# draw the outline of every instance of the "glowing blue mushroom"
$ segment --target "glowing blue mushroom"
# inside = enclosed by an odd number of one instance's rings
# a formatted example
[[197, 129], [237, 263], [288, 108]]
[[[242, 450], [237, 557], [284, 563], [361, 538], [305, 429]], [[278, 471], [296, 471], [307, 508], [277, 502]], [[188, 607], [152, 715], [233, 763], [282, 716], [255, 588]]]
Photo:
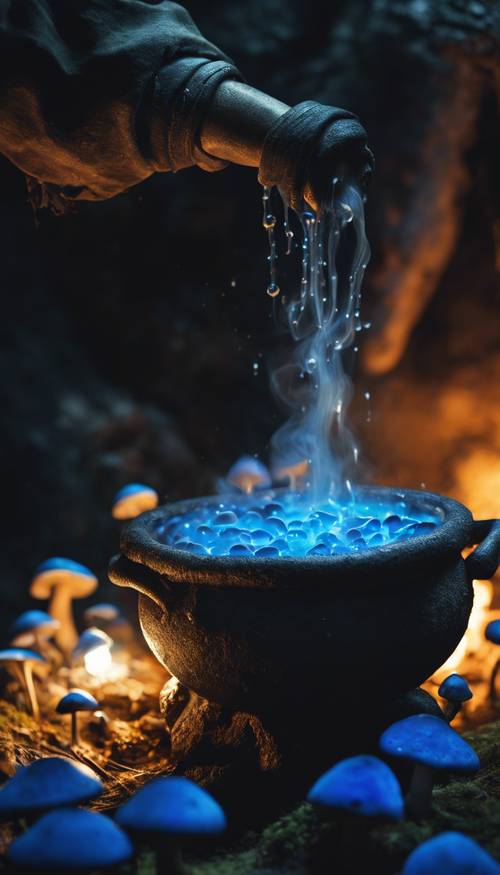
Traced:
[[211, 836], [221, 834], [226, 828], [227, 824], [223, 810], [210, 794], [186, 777], [169, 776], [154, 779], [142, 788], [117, 811], [116, 820], [119, 824], [134, 835], [146, 837], [153, 843], [157, 860], [157, 872], [181, 871], [179, 840], [190, 836]]
[[120, 489], [115, 496], [112, 508], [112, 515], [115, 519], [122, 520], [132, 519], [144, 512], [156, 508], [159, 502], [159, 497], [157, 492], [149, 486], [138, 483], [130, 483]]
[[360, 755], [340, 761], [318, 779], [309, 792], [307, 797], [308, 801], [322, 808], [334, 809], [369, 818], [386, 818], [392, 820], [403, 819], [404, 805], [400, 786], [391, 769], [379, 758], [368, 755]]
[[33, 827], [14, 841], [9, 848], [7, 854], [8, 860], [22, 871], [28, 869], [39, 869], [47, 871], [90, 871], [119, 865], [132, 857], [133, 849], [129, 838], [111, 819], [102, 814], [76, 808], [63, 808], [56, 811], [52, 811], [40, 818]]
[[383, 733], [380, 739], [380, 748], [385, 755], [414, 762], [414, 770], [409, 790], [406, 799], [406, 809], [409, 815], [416, 819], [422, 819], [430, 813], [435, 771], [475, 772], [479, 767], [479, 759], [472, 747], [462, 738], [441, 718], [426, 714], [420, 714], [397, 721]]
[[443, 833], [428, 840], [415, 849], [408, 857], [402, 869], [402, 875], [448, 875], [500, 875], [500, 865], [472, 839], [460, 833], [451, 831]]
[[439, 696], [447, 701], [447, 705], [444, 712], [448, 723], [451, 723], [461, 708], [464, 702], [469, 700], [474, 696], [466, 680], [459, 674], [453, 673], [446, 678], [441, 684], [438, 691]]
[[58, 756], [42, 758], [24, 767], [20, 767], [14, 775], [8, 780], [0, 791], [0, 817], [4, 819], [32, 813], [46, 812], [51, 809], [71, 805], [78, 805], [95, 798], [104, 790], [100, 780], [91, 769], [81, 763]]
[[72, 746], [78, 746], [79, 742], [78, 723], [78, 713], [82, 711], [95, 712], [99, 707], [97, 700], [90, 694], [83, 690], [75, 688], [69, 691], [59, 702], [56, 709], [59, 714], [71, 714], [71, 742]]
[[[485, 634], [486, 639], [495, 644], [500, 646], [500, 619], [497, 619], [490, 622], [486, 627]], [[496, 662], [493, 668], [490, 680], [490, 698], [493, 702], [497, 697], [496, 690], [496, 680], [500, 666], [500, 657]]]
[[90, 569], [83, 565], [70, 559], [59, 557], [54, 557], [38, 565], [30, 586], [30, 594], [36, 599], [49, 599], [49, 614], [60, 623], [54, 635], [56, 641], [67, 661], [76, 643], [78, 637], [72, 614], [72, 600], [86, 597], [94, 592], [98, 584], [97, 578]]
[[10, 636], [11, 642], [14, 646], [29, 647], [35, 645], [41, 653], [45, 648], [47, 640], [52, 637], [60, 626], [59, 621], [46, 612], [39, 610], [33, 609], [25, 612], [18, 616], [10, 628]]

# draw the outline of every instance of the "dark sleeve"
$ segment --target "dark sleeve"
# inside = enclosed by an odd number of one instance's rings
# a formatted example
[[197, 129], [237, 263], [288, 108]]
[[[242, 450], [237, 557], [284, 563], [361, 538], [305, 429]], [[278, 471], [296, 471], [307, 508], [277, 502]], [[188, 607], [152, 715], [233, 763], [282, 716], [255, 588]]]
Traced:
[[158, 171], [173, 171], [196, 164], [208, 170], [218, 169], [224, 163], [203, 153], [197, 142], [200, 123], [215, 88], [225, 78], [242, 78], [229, 59], [201, 35], [186, 10], [167, 0], [29, 0], [0, 0], [0, 151], [27, 174], [44, 183], [62, 187], [64, 196], [85, 199], [103, 199], [113, 196]]

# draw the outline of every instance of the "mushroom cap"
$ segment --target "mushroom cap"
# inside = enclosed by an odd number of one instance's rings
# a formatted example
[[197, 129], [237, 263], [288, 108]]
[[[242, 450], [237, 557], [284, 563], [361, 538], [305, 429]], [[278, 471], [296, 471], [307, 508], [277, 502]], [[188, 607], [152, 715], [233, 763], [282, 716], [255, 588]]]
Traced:
[[110, 622], [116, 619], [120, 616], [120, 611], [116, 606], [110, 603], [98, 603], [87, 608], [84, 612], [83, 616], [86, 623], [94, 624], [92, 622], [101, 620], [106, 622]]
[[492, 621], [486, 626], [485, 633], [485, 637], [490, 641], [496, 644], [500, 644], [500, 618]]
[[121, 826], [132, 831], [148, 833], [155, 832], [162, 832], [177, 836], [190, 835], [206, 835], [222, 833], [226, 828], [226, 818], [221, 807], [208, 793], [186, 777], [170, 776], [154, 779], [142, 788], [117, 811], [116, 820]]
[[71, 653], [72, 661], [75, 661], [83, 657], [88, 653], [97, 648], [102, 646], [111, 647], [113, 643], [112, 639], [103, 631], [95, 627], [91, 627], [83, 632], [79, 638], [77, 644]]
[[11, 640], [17, 640], [18, 643], [23, 643], [24, 638], [32, 640], [34, 631], [44, 632], [48, 638], [60, 627], [60, 622], [49, 614], [41, 610], [33, 609], [25, 612], [18, 616], [11, 626], [10, 632]]
[[102, 814], [81, 809], [62, 808], [57, 811], [50, 812], [38, 820], [34, 826], [12, 843], [7, 853], [8, 860], [23, 869], [37, 869], [67, 871], [74, 869], [80, 870], [84, 869], [88, 870], [117, 865], [131, 858], [133, 849], [129, 838], [111, 819]]
[[114, 498], [112, 509], [112, 516], [116, 519], [131, 519], [148, 510], [156, 508], [159, 502], [159, 497], [157, 492], [149, 486], [138, 483], [130, 483], [119, 490]]
[[92, 712], [99, 708], [99, 704], [95, 698], [90, 694], [82, 689], [74, 688], [67, 693], [59, 702], [55, 710], [61, 714], [71, 714], [82, 711], [88, 711]]
[[99, 582], [92, 571], [85, 566], [70, 559], [59, 557], [53, 557], [41, 563], [36, 569], [30, 587], [30, 594], [36, 598], [45, 599], [50, 597], [53, 587], [57, 585], [64, 585], [68, 587], [73, 598], [83, 598], [94, 592]]
[[460, 704], [472, 698], [473, 694], [466, 680], [460, 674], [454, 673], [446, 678], [441, 684], [438, 691], [439, 696], [455, 704]]
[[398, 721], [388, 728], [382, 735], [379, 742], [382, 752], [393, 757], [405, 759], [437, 769], [469, 772], [476, 771], [480, 765], [478, 756], [469, 744], [454, 731], [443, 719], [427, 714], [418, 714]]
[[369, 817], [382, 817], [398, 820], [402, 819], [404, 812], [404, 804], [400, 786], [391, 769], [382, 760], [370, 755], [359, 755], [340, 761], [318, 779], [309, 792], [307, 797], [308, 801], [319, 806], [342, 810], [358, 815]]
[[16, 647], [6, 648], [0, 651], [0, 663], [19, 662], [17, 663], [28, 662], [46, 663], [46, 659], [38, 653], [28, 649]]
[[19, 815], [27, 812], [83, 803], [98, 796], [103, 790], [102, 783], [90, 768], [80, 763], [64, 757], [50, 757], [37, 760], [26, 767], [19, 768], [0, 790], [0, 817]]
[[500, 866], [489, 854], [470, 838], [457, 832], [445, 832], [426, 841], [414, 850], [407, 859], [402, 870], [402, 875], [450, 875], [500, 875]]
[[230, 468], [226, 476], [226, 481], [231, 484], [246, 491], [248, 487], [260, 484], [266, 486], [271, 485], [271, 476], [267, 467], [260, 461], [253, 456], [245, 455], [237, 460]]

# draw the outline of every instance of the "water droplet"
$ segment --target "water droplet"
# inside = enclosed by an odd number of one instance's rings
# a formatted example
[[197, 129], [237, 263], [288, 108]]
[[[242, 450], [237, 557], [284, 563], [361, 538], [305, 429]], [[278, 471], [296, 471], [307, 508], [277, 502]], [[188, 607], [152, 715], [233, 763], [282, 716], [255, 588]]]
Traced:
[[266, 214], [264, 217], [263, 221], [263, 225], [266, 230], [273, 230], [276, 224], [276, 217], [272, 214]]
[[236, 287], [236, 280], [233, 277], [230, 284], [232, 288]]
[[267, 290], [267, 294], [272, 298], [274, 298], [278, 296], [280, 292], [280, 288], [279, 285], [273, 282], [268, 285]]
[[371, 395], [369, 391], [365, 391], [364, 396], [365, 399], [369, 401], [371, 397]]
[[311, 356], [306, 362], [306, 369], [309, 373], [313, 372], [316, 368], [317, 366], [317, 362], [315, 358]]

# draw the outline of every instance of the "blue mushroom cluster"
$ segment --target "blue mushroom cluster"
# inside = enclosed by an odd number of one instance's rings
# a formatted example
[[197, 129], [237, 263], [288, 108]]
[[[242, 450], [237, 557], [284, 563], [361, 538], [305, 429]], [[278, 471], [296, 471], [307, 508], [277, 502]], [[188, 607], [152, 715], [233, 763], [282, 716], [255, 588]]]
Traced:
[[146, 838], [157, 856], [157, 871], [180, 871], [181, 840], [191, 837], [216, 836], [225, 831], [227, 825], [224, 811], [207, 792], [186, 777], [163, 777], [152, 780], [118, 810], [114, 819], [99, 813], [76, 807], [93, 800], [103, 792], [103, 783], [87, 766], [64, 757], [47, 757], [19, 770], [0, 791], [0, 816], [1, 820], [35, 819], [35, 823], [11, 843], [7, 853], [8, 861], [21, 871], [37, 869], [48, 871], [89, 871], [115, 867], [131, 858], [135, 852], [134, 843]]
[[250, 498], [226, 498], [217, 503], [201, 502], [195, 509], [160, 522], [157, 527], [157, 535], [162, 542], [185, 552], [202, 556], [226, 556], [246, 558], [311, 557], [322, 557], [361, 552], [393, 543], [432, 534], [440, 523], [439, 516], [407, 507], [403, 499], [397, 507], [348, 502], [344, 504], [331, 500], [316, 506], [309, 504], [304, 496], [293, 492], [276, 495], [271, 491], [261, 495], [255, 494]]

